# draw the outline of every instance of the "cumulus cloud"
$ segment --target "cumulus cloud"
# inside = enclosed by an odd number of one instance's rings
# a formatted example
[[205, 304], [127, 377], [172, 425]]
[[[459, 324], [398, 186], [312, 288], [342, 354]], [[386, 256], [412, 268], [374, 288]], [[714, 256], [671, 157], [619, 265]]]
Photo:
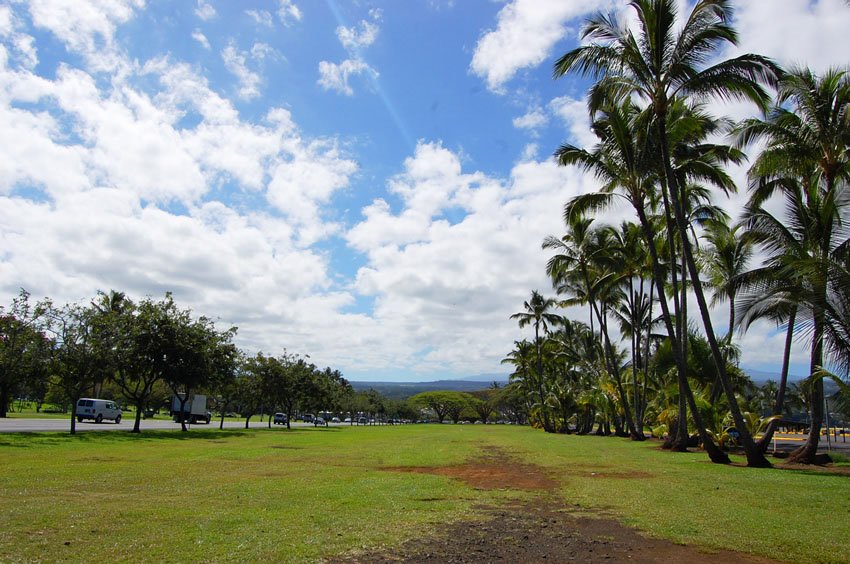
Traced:
[[94, 69], [102, 71], [115, 70], [122, 60], [119, 50], [114, 41], [114, 34], [117, 27], [131, 19], [137, 9], [143, 8], [145, 4], [144, 0], [32, 0], [29, 4], [29, 13], [34, 26], [49, 30], [71, 51], [83, 55]]
[[[499, 371], [500, 352], [509, 349], [518, 329], [508, 317], [522, 304], [531, 288], [545, 289], [550, 285], [545, 276], [546, 254], [539, 249], [544, 236], [561, 232], [558, 210], [568, 196], [594, 189], [594, 184], [572, 170], [556, 166], [553, 162], [523, 161], [514, 166], [508, 178], [491, 177], [480, 172], [464, 172], [460, 156], [437, 143], [420, 142], [414, 154], [405, 161], [403, 171], [389, 181], [388, 190], [402, 201], [397, 211], [380, 198], [364, 209], [364, 219], [345, 234], [350, 246], [368, 255], [368, 264], [357, 272], [356, 291], [376, 297], [374, 315], [382, 326], [396, 327], [422, 346], [412, 348], [399, 362], [411, 370]], [[472, 328], [487, 327], [486, 335]]]
[[523, 115], [513, 119], [512, 123], [515, 128], [533, 131], [543, 126], [548, 122], [545, 114], [541, 108], [533, 108]]
[[208, 50], [210, 50], [211, 46], [207, 38], [201, 31], [201, 30], [196, 28], [192, 33], [192, 38], [196, 41], [203, 47]]
[[375, 70], [362, 60], [358, 59], [347, 59], [338, 64], [322, 60], [319, 64], [319, 76], [318, 84], [326, 90], [332, 90], [350, 97], [354, 92], [349, 83], [349, 79], [354, 76], [363, 75], [370, 76], [376, 79], [379, 75]]
[[568, 96], [564, 96], [553, 99], [549, 104], [549, 108], [557, 117], [561, 119], [569, 134], [570, 141], [578, 147], [587, 147], [591, 146], [597, 142], [597, 138], [590, 129], [590, 121], [588, 113], [586, 101], [574, 99]]
[[250, 70], [247, 65], [246, 58], [246, 53], [238, 50], [232, 41], [221, 53], [222, 59], [228, 71], [238, 79], [239, 83], [239, 87], [238, 94], [240, 98], [247, 100], [255, 98], [260, 94], [259, 88], [262, 82], [262, 79], [259, 74]]
[[377, 80], [379, 73], [367, 63], [360, 54], [362, 49], [372, 44], [376, 39], [379, 29], [377, 22], [383, 17], [380, 9], [373, 9], [368, 13], [372, 21], [361, 20], [358, 27], [351, 27], [339, 26], [336, 31], [338, 39], [342, 45], [351, 56], [340, 63], [336, 63], [328, 61], [320, 61], [318, 84], [326, 90], [331, 90], [349, 96], [353, 95], [353, 89], [349, 83], [349, 79], [354, 76], [365, 75]]
[[379, 29], [376, 23], [370, 21], [362, 20], [359, 24], [359, 28], [339, 26], [336, 31], [337, 36], [341, 44], [348, 50], [354, 50], [369, 46], [374, 42], [377, 37]]
[[210, 2], [203, 0], [197, 0], [197, 4], [196, 6], [195, 13], [197, 17], [204, 21], [209, 21], [213, 19], [217, 16], [217, 12]]
[[245, 13], [257, 24], [265, 27], [272, 28], [274, 24], [272, 14], [265, 10], [246, 10]]
[[300, 21], [302, 18], [302, 13], [296, 4], [291, 0], [280, 0], [277, 14], [282, 24], [289, 25], [294, 21]]
[[550, 57], [552, 48], [572, 30], [567, 25], [572, 20], [598, 11], [610, 3], [605, 0], [596, 0], [581, 2], [552, 2], [548, 0], [512, 0], [499, 11], [496, 28], [483, 34], [476, 46], [470, 66], [473, 73], [485, 79], [489, 88], [494, 91], [501, 92], [504, 84], [512, 78], [519, 70], [539, 65]]

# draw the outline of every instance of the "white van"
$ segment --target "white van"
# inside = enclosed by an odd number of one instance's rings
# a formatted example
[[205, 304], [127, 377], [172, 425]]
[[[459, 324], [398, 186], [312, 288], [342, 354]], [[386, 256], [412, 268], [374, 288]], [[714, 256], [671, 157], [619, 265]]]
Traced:
[[122, 415], [121, 409], [111, 400], [84, 398], [80, 398], [77, 403], [76, 415], [78, 422], [82, 422], [86, 419], [91, 419], [100, 424], [104, 419], [114, 420], [115, 424], [120, 423]]

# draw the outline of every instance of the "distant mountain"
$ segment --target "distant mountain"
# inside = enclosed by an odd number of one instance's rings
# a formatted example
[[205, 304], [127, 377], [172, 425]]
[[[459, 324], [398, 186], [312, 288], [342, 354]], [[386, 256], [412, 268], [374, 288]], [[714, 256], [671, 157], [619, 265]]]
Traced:
[[501, 384], [508, 382], [508, 376], [504, 374], [499, 374], [492, 373], [488, 374], [481, 374], [460, 378], [457, 380], [464, 381], [484, 382], [491, 383], [494, 381], [498, 382]]
[[[772, 381], [779, 384], [781, 374], [767, 371], [744, 369], [744, 372], [748, 375], [755, 385], [761, 387], [768, 381]], [[828, 379], [824, 379], [824, 392], [828, 397], [838, 392], [838, 385]], [[804, 376], [789, 374], [788, 379], [789, 385], [804, 379]]]
[[477, 380], [468, 379], [458, 380], [443, 380], [428, 382], [383, 382], [351, 381], [350, 383], [356, 391], [362, 391], [373, 389], [385, 396], [392, 399], [403, 399], [427, 391], [451, 391], [470, 392], [485, 389], [494, 381], [502, 385], [507, 384], [507, 377], [499, 375], [486, 375], [487, 379]]
[[[744, 368], [743, 371], [749, 376], [751, 380], [758, 385], [761, 385], [770, 380], [778, 383], [781, 376], [779, 372], [775, 372], [759, 370], [749, 369]], [[797, 375], [789, 374], [788, 380], [789, 382], [801, 380], [804, 377]]]

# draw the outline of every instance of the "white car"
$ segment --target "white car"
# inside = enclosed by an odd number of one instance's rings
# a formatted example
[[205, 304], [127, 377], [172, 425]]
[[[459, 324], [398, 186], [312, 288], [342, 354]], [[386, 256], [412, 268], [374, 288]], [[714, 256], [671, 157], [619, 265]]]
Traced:
[[82, 422], [87, 419], [93, 420], [97, 423], [101, 423], [104, 419], [113, 420], [116, 424], [120, 423], [122, 415], [121, 409], [112, 401], [108, 400], [92, 398], [80, 398], [77, 403], [76, 416], [78, 422]]

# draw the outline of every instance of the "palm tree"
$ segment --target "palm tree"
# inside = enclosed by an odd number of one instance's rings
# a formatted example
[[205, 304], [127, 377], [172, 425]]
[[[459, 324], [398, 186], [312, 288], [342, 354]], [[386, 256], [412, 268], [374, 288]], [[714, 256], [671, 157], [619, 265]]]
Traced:
[[[588, 211], [602, 209], [612, 204], [616, 196], [623, 196], [635, 209], [652, 267], [652, 277], [658, 288], [658, 299], [676, 362], [680, 391], [680, 415], [677, 419], [678, 431], [670, 434], [676, 438], [672, 445], [673, 450], [683, 451], [687, 450], [687, 405], [695, 415], [703, 444], [712, 460], [721, 463], [729, 463], [728, 455], [712, 446], [710, 437], [703, 430], [687, 380], [686, 352], [685, 269], [677, 270], [677, 242], [666, 191], [657, 191], [656, 184], [663, 184], [652, 161], [656, 143], [644, 112], [643, 114], [627, 99], [621, 102], [609, 104], [598, 112], [592, 127], [600, 142], [590, 151], [563, 144], [556, 153], [560, 165], [576, 164], [592, 172], [604, 183], [601, 192], [578, 196], [566, 204], [564, 214], [566, 223]], [[734, 160], [741, 158], [740, 154], [702, 141], [705, 137], [717, 131], [719, 124], [698, 107], [688, 108], [677, 100], [670, 111], [674, 118], [670, 134], [677, 148], [676, 169], [683, 178], [696, 177], [723, 188], [732, 187], [732, 182], [712, 161], [719, 156]], [[700, 221], [713, 217], [716, 208], [707, 204], [708, 192], [697, 184], [687, 184], [688, 217]], [[663, 202], [667, 222], [670, 227], [666, 231], [666, 254], [662, 257], [658, 227], [653, 210]], [[668, 304], [665, 289], [668, 272], [672, 290], [673, 308]]]
[[751, 466], [769, 466], [768, 461], [756, 447], [748, 431], [725, 372], [725, 361], [716, 340], [690, 242], [686, 236], [687, 228], [682, 200], [682, 183], [675, 173], [668, 132], [670, 108], [676, 100], [715, 96], [727, 99], [750, 99], [765, 108], [769, 97], [759, 82], [774, 82], [779, 74], [777, 67], [765, 57], [748, 54], [704, 67], [726, 44], [737, 44], [737, 34], [730, 24], [732, 10], [729, 0], [699, 0], [678, 30], [676, 0], [631, 0], [629, 4], [637, 18], [637, 36], [613, 16], [599, 15], [589, 20], [582, 32], [583, 39], [591, 42], [565, 54], [554, 64], [556, 78], [574, 70], [598, 79], [588, 95], [592, 112], [611, 100], [635, 97], [645, 102], [652, 115], [652, 125], [658, 137], [659, 166], [668, 190], [678, 232], [681, 238], [683, 251], [704, 326], [723, 387], [732, 408], [733, 417]]
[[738, 288], [736, 283], [746, 270], [753, 253], [753, 244], [751, 239], [740, 233], [741, 224], [730, 226], [727, 220], [724, 218], [720, 220], [712, 220], [706, 223], [703, 238], [711, 245], [701, 253], [701, 258], [708, 276], [706, 285], [712, 292], [711, 306], [714, 307], [725, 301], [729, 303], [729, 319], [727, 333], [727, 341], [731, 343], [736, 320], [735, 302]]
[[567, 233], [560, 239], [550, 235], [543, 242], [543, 249], [554, 249], [560, 251], [547, 262], [547, 271], [559, 293], [565, 289], [564, 282], [574, 282], [569, 285], [579, 287], [591, 309], [592, 317], [598, 323], [603, 342], [608, 371], [614, 379], [622, 406], [629, 435], [633, 440], [644, 440], [644, 435], [635, 426], [630, 404], [622, 383], [619, 363], [610, 337], [608, 315], [610, 311], [614, 311], [623, 297], [619, 289], [620, 282], [623, 278], [623, 273], [614, 268], [612, 232], [608, 229], [592, 229], [592, 219], [567, 215]]
[[[762, 293], [767, 302], [785, 299], [795, 307], [794, 312], [803, 318], [802, 329], [811, 336], [810, 374], [814, 375], [824, 364], [824, 340], [829, 331], [830, 280], [838, 257], [847, 246], [848, 234], [843, 223], [850, 213], [850, 78], [845, 70], [831, 69], [819, 77], [807, 69], [794, 68], [780, 82], [775, 106], [765, 120], [753, 119], [745, 121], [738, 130], [738, 143], [743, 145], [759, 139], [768, 143], [750, 170], [750, 197], [748, 219], [761, 235], [760, 242], [768, 248], [773, 266], [779, 266], [769, 290]], [[811, 423], [809, 436], [805, 444], [792, 454], [791, 460], [810, 464], [815, 459], [823, 418], [823, 379], [816, 379], [811, 386]], [[781, 195], [786, 204], [786, 218], [776, 218], [763, 208], [764, 202], [775, 194]]]
[[[540, 328], [548, 332], [549, 325], [560, 322], [560, 316], [549, 312], [558, 304], [555, 299], [545, 298], [534, 289], [530, 300], [524, 302], [525, 311], [513, 314], [509, 318], [517, 320], [520, 328], [530, 325], [534, 325], [535, 335], [536, 359], [536, 368], [538, 383], [538, 391], [541, 405], [545, 399], [543, 384], [544, 378], [541, 345]], [[548, 432], [553, 432], [547, 411], [543, 409], [544, 429]]]

